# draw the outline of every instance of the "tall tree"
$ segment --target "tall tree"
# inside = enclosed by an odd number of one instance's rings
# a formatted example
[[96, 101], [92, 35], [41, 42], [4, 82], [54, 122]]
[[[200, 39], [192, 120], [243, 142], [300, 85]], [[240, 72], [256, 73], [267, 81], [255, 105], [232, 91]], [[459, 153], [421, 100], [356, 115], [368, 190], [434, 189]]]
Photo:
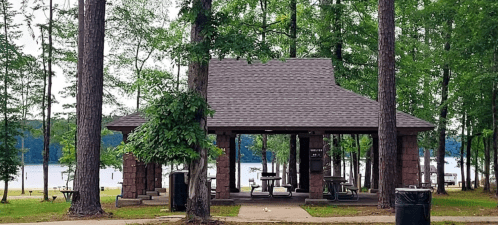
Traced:
[[465, 118], [465, 111], [462, 115], [462, 128], [460, 140], [461, 140], [460, 159], [461, 176], [462, 190], [462, 191], [466, 191], [465, 173], [464, 172], [464, 139], [465, 123], [466, 125]]
[[[81, 83], [83, 71], [84, 49], [84, 14], [85, 0], [78, 0], [78, 45], [78, 50], [77, 73], [77, 79], [76, 84], [77, 82], [76, 95], [76, 126], [78, 125], [80, 118], [80, 112], [77, 104], [81, 101]], [[76, 128], [75, 137], [75, 160], [77, 165], [78, 158], [77, 157], [77, 138], [78, 136]], [[77, 180], [75, 175], [75, 179], [73, 181], [73, 187], [77, 187]], [[75, 167], [75, 174], [77, 169], [77, 166]]]
[[396, 112], [396, 99], [395, 76], [395, 47], [394, 0], [379, 0], [378, 15], [379, 20], [378, 47], [379, 51], [378, 62], [378, 72], [379, 76], [378, 80], [378, 93], [380, 109], [379, 110], [379, 121], [378, 123], [380, 171], [378, 208], [390, 208], [394, 207], [394, 194], [396, 182], [391, 178], [396, 177], [395, 168], [397, 168], [397, 145]]
[[86, 181], [84, 182], [77, 182], [75, 189], [78, 193], [73, 199], [70, 210], [70, 213], [74, 215], [98, 215], [103, 213], [100, 201], [99, 182], [100, 150], [102, 111], [103, 81], [104, 42], [105, 24], [105, 0], [87, 0], [85, 4], [84, 39], [85, 40], [83, 66], [80, 94], [80, 100], [78, 108], [80, 115], [80, 120], [78, 126], [78, 151], [77, 153], [78, 157], [76, 177], [77, 181]]
[[[190, 62], [188, 73], [188, 89], [197, 93], [207, 101], [208, 69], [210, 56], [209, 53], [210, 48], [206, 47], [207, 41], [210, 37], [206, 36], [210, 27], [211, 21], [211, 10], [212, 0], [193, 0], [192, 7], [194, 14], [190, 16], [193, 18], [191, 32], [191, 44], [203, 44], [204, 48], [198, 53], [198, 60]], [[192, 161], [189, 166], [189, 186], [187, 204], [187, 218], [194, 219], [198, 219], [204, 221], [208, 220], [210, 216], [209, 201], [210, 192], [206, 186], [207, 178], [207, 156], [208, 154], [207, 149], [195, 145], [194, 150], [201, 156], [197, 159]], [[199, 111], [199, 124], [205, 133], [207, 133], [207, 128], [206, 117]]]
[[[262, 166], [262, 172], [264, 173], [268, 171], [267, 166], [267, 136], [268, 135], [264, 134], [262, 136], [262, 146], [261, 150]], [[262, 184], [262, 189], [263, 191], [267, 191], [267, 184], [268, 183], [264, 182]]]
[[43, 198], [45, 201], [49, 201], [48, 194], [48, 167], [50, 152], [50, 139], [51, 117], [52, 93], [52, 78], [53, 74], [52, 67], [52, 54], [53, 48], [52, 36], [53, 22], [53, 5], [52, 0], [50, 0], [49, 7], [49, 15], [48, 36], [49, 40], [48, 47], [48, 78], [47, 101], [47, 117], [46, 121], [47, 125], [45, 128], [46, 130], [44, 134], [44, 149], [43, 153], [44, 158], [43, 163], [43, 169], [44, 185]]
[[17, 51], [15, 47], [10, 40], [18, 37], [15, 31], [8, 30], [17, 26], [12, 22], [16, 12], [12, 10], [12, 4], [6, 0], [1, 0], [1, 10], [3, 33], [1, 36], [0, 45], [2, 50], [0, 53], [0, 62], [2, 65], [4, 73], [2, 73], [1, 79], [3, 83], [2, 93], [0, 99], [1, 106], [0, 111], [3, 117], [2, 120], [2, 128], [0, 131], [0, 165], [0, 180], [5, 182], [3, 197], [0, 202], [3, 203], [7, 203], [8, 185], [9, 181], [17, 174], [19, 164], [18, 159], [18, 150], [14, 147], [17, 141], [15, 137], [18, 133], [15, 118], [14, 116], [15, 110], [10, 106], [15, 100], [11, 94], [9, 94], [11, 84], [16, 80], [16, 76], [11, 71], [14, 66], [14, 58]]
[[237, 159], [237, 167], [238, 165], [237, 174], [237, 187], [240, 191], [241, 189], [241, 156], [242, 156], [241, 151], [241, 134], [238, 134], [238, 149], [237, 154], [238, 152]]
[[296, 187], [297, 189], [297, 177], [296, 156], [297, 158], [296, 143], [297, 135], [293, 134], [291, 134], [290, 137], [290, 142], [289, 147], [290, 145], [289, 172], [289, 182], [292, 186], [293, 191]]

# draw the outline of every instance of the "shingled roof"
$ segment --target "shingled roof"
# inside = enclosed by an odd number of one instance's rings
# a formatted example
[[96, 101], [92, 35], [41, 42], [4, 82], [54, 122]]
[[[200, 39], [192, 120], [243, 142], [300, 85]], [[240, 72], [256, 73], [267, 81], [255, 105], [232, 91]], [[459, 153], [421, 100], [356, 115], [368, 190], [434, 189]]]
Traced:
[[[284, 62], [279, 60], [272, 60], [266, 63], [256, 61], [249, 65], [246, 60], [225, 59], [221, 60], [215, 59], [211, 60], [209, 68], [208, 91], [208, 101], [210, 105], [216, 112], [213, 118], [208, 118], [208, 128], [210, 132], [223, 131], [249, 132], [282, 131], [288, 132], [303, 131], [346, 132], [377, 132], [379, 104], [375, 101], [345, 89], [335, 84], [332, 64], [330, 59], [314, 59], [288, 59]], [[397, 126], [399, 130], [416, 131], [424, 131], [433, 129], [435, 125], [402, 112], [397, 112]], [[114, 130], [128, 130], [133, 127], [137, 127], [145, 121], [139, 114], [135, 113], [110, 123], [107, 127]]]
[[[210, 105], [216, 112], [213, 118], [208, 118], [208, 127], [210, 131], [221, 130], [321, 130], [333, 132], [350, 130], [361, 131], [376, 131], [378, 126], [378, 118], [379, 104], [375, 101], [345, 89], [335, 84], [332, 62], [328, 59], [288, 59], [284, 62], [279, 60], [272, 60], [266, 63], [256, 62], [249, 64], [245, 60], [225, 59], [221, 60], [215, 59], [211, 60], [209, 68], [208, 101]], [[433, 124], [401, 112], [397, 112], [397, 128], [418, 131], [430, 130], [434, 128]]]
[[126, 116], [124, 116], [106, 125], [107, 128], [111, 130], [124, 131], [131, 131], [142, 124], [146, 122], [146, 119], [141, 115], [142, 114], [137, 112]]

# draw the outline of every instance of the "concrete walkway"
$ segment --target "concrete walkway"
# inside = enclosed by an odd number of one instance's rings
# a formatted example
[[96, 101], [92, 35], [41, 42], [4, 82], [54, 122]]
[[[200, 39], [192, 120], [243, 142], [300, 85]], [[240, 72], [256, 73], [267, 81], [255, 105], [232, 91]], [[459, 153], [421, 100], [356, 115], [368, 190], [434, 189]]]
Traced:
[[[266, 207], [259, 205], [243, 205], [240, 209], [238, 217], [232, 217], [220, 218], [220, 220], [230, 222], [245, 222], [249, 223], [254, 222], [291, 222], [314, 223], [350, 223], [354, 224], [359, 223], [395, 223], [395, 216], [366, 216], [344, 217], [311, 217], [306, 211], [300, 207], [295, 205], [273, 206]], [[498, 217], [466, 217], [444, 216], [431, 216], [431, 221], [435, 222], [442, 221], [465, 222], [487, 222], [498, 223]]]
[[[395, 216], [366, 216], [344, 217], [311, 217], [306, 211], [300, 207], [295, 205], [286, 205], [265, 207], [260, 205], [245, 205], [240, 208], [238, 217], [215, 217], [214, 219], [227, 222], [252, 223], [273, 223], [278, 222], [301, 223], [325, 223], [329, 224], [338, 223], [348, 223], [352, 224], [365, 223], [395, 223]], [[88, 224], [97, 225], [115, 225], [138, 224], [150, 224], [176, 222], [185, 217], [182, 215], [174, 215], [161, 217], [155, 219], [115, 220], [81, 220], [65, 221], [49, 222], [33, 223], [15, 224], [18, 225], [64, 225], [68, 224], [75, 225], [84, 225]], [[467, 217], [445, 216], [433, 216], [430, 221], [435, 222], [448, 221], [457, 222], [478, 223], [478, 222], [498, 224], [498, 217]], [[15, 225], [13, 224], [4, 224], [7, 225]]]

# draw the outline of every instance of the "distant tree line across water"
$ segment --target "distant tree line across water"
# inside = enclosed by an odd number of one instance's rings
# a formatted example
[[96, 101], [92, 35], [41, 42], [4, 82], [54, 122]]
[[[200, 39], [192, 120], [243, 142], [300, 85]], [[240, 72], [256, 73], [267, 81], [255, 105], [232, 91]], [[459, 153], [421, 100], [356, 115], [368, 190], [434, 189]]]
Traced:
[[[42, 153], [43, 149], [43, 136], [34, 137], [30, 132], [25, 132], [25, 147], [30, 150], [25, 155], [25, 164], [41, 164], [43, 161], [43, 157]], [[241, 162], [246, 163], [261, 163], [261, 156], [254, 154], [249, 148], [253, 143], [253, 135], [242, 135], [241, 140]], [[459, 138], [449, 137], [446, 140], [446, 144], [447, 156], [458, 156], [461, 144]], [[118, 132], [115, 132], [111, 135], [102, 136], [103, 145], [107, 147], [116, 147], [122, 142], [122, 134]], [[50, 152], [49, 163], [54, 164], [59, 164], [59, 159], [62, 155], [62, 146], [57, 143], [52, 143], [50, 147]], [[21, 140], [20, 136], [15, 137], [18, 141], [16, 148], [21, 149]], [[267, 161], [271, 162], [272, 155], [270, 151], [267, 155]], [[423, 149], [420, 149], [420, 156], [423, 156]]]

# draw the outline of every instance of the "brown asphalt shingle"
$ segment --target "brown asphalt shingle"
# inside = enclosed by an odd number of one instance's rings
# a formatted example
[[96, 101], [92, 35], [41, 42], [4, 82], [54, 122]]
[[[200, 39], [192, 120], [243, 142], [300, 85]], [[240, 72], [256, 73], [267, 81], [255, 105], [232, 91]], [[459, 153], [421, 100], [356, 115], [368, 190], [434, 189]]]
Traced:
[[[379, 107], [378, 102], [344, 89], [335, 84], [332, 64], [330, 59], [289, 59], [285, 62], [274, 60], [264, 63], [255, 61], [251, 65], [244, 60], [226, 59], [220, 60], [214, 59], [210, 61], [208, 85], [208, 101], [210, 105], [216, 112], [213, 118], [208, 118], [208, 126], [211, 131], [230, 128], [236, 130], [241, 127], [258, 130], [265, 129], [277, 130], [282, 129], [318, 128], [348, 128], [352, 129], [363, 128], [376, 128], [378, 124], [378, 113]], [[397, 127], [402, 128], [415, 128], [419, 130], [429, 130], [434, 128], [433, 124], [401, 112], [397, 112]], [[108, 124], [109, 129], [120, 127], [127, 127], [138, 126], [145, 121], [139, 114], [135, 113]]]
[[[208, 126], [210, 130], [220, 127], [247, 127], [286, 128], [322, 127], [335, 128], [369, 128], [378, 126], [378, 114], [379, 106], [377, 102], [344, 89], [335, 84], [331, 59], [289, 59], [285, 62], [277, 60], [272, 60], [266, 63], [255, 62], [248, 64], [246, 60], [225, 59], [221, 61], [216, 58], [210, 61], [208, 89], [208, 102], [216, 112], [213, 118], [208, 119]], [[398, 111], [397, 116], [397, 126], [401, 128], [414, 128], [433, 129], [433, 124]]]

